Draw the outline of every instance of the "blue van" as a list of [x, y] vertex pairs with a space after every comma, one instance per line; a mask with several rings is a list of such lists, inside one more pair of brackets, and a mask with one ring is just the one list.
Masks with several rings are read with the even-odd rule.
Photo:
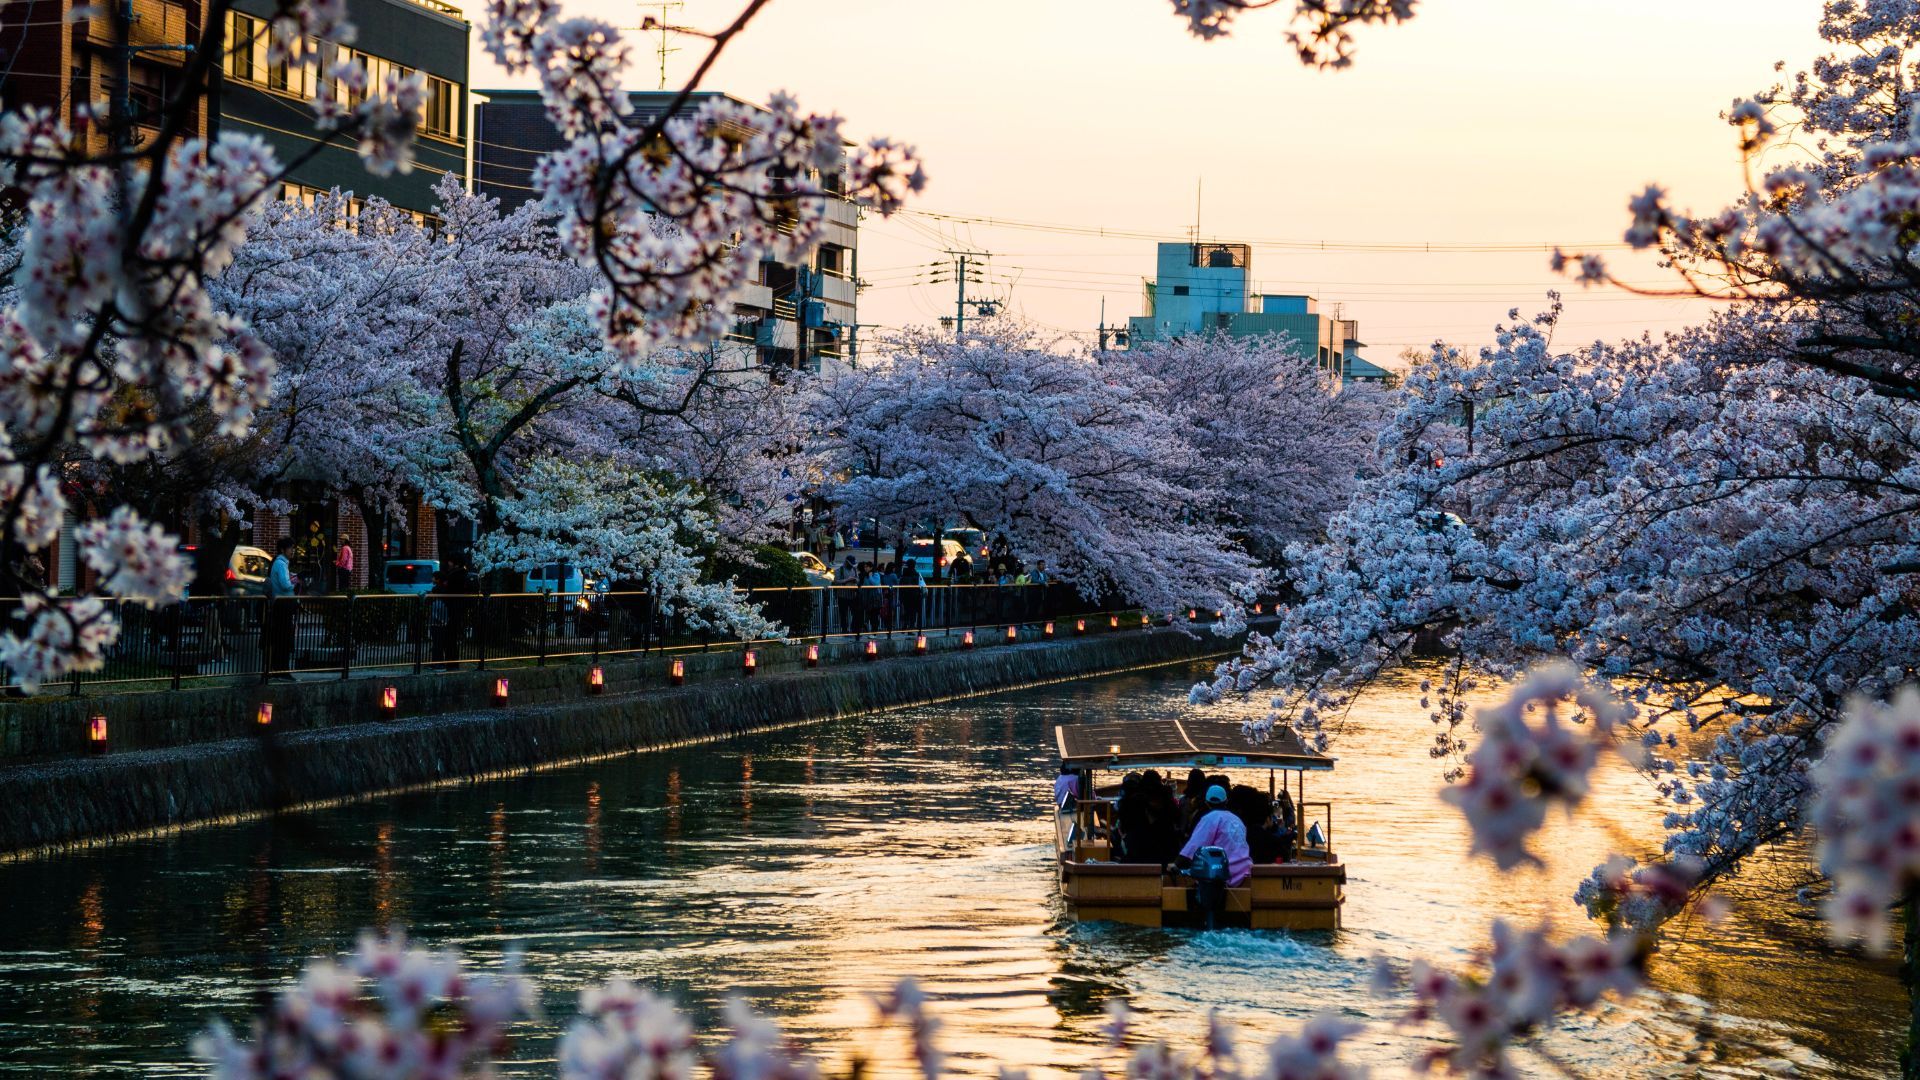
[[578, 594], [586, 591], [586, 582], [581, 570], [572, 564], [556, 563], [542, 566], [528, 572], [524, 578], [524, 593], [549, 593]]

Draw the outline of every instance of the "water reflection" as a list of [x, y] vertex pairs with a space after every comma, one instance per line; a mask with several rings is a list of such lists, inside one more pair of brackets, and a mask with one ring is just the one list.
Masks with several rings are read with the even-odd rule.
[[[1460, 963], [1483, 944], [1489, 917], [1579, 919], [1567, 899], [1575, 883], [1610, 849], [1645, 855], [1657, 848], [1659, 811], [1641, 777], [1609, 766], [1579, 819], [1554, 821], [1542, 846], [1547, 866], [1506, 878], [1465, 859], [1460, 820], [1434, 799], [1439, 770], [1424, 752], [1432, 733], [1410, 684], [1386, 686], [1362, 701], [1342, 734], [1337, 772], [1307, 780], [1306, 799], [1336, 802], [1341, 848], [1352, 869], [1345, 931], [1325, 935], [1168, 931], [1067, 922], [1056, 899], [1047, 823], [1054, 723], [1186, 713], [1184, 672], [1071, 684], [357, 805], [0, 867], [0, 1071], [102, 1075], [183, 1072], [185, 1039], [211, 1015], [242, 1016], [308, 956], [349, 947], [355, 930], [392, 918], [487, 961], [520, 943], [554, 1018], [569, 1016], [579, 988], [617, 973], [662, 986], [711, 1020], [725, 991], [734, 989], [834, 1056], [872, 1039], [870, 996], [910, 973], [934, 994], [959, 1070], [979, 1073], [1000, 1062], [1054, 1076], [1103, 1059], [1099, 1030], [1107, 1001], [1126, 998], [1146, 1031], [1194, 1044], [1215, 1007], [1258, 1042], [1324, 1008], [1378, 1016], [1388, 1007], [1367, 995], [1368, 957], [1429, 955]], [[1546, 1050], [1590, 1076], [1747, 1075], [1769, 1060], [1809, 1076], [1878, 1076], [1891, 1070], [1903, 1000], [1892, 974], [1828, 954], [1817, 925], [1785, 898], [1800, 868], [1785, 859], [1757, 866], [1735, 884], [1741, 903], [1726, 926], [1695, 930], [1660, 956], [1655, 973], [1670, 998], [1617, 1005], [1548, 1036]], [[1400, 1075], [1432, 1033], [1382, 1027], [1359, 1052], [1387, 1075]], [[526, 1031], [514, 1075], [548, 1075], [555, 1020]], [[1703, 1026], [1723, 1045], [1702, 1050]]]

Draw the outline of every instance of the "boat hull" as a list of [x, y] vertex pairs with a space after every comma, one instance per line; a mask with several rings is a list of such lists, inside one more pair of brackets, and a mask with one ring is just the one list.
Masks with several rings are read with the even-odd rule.
[[[1061, 859], [1060, 884], [1072, 915], [1079, 921], [1106, 920], [1146, 926], [1192, 925], [1204, 922], [1204, 913], [1196, 908], [1191, 881], [1152, 865]], [[1344, 896], [1345, 868], [1336, 861], [1257, 865], [1245, 886], [1227, 889], [1223, 924], [1257, 929], [1338, 930]]]

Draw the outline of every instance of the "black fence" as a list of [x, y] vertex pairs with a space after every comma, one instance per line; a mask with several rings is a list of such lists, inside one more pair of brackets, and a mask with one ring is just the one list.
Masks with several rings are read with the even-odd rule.
[[[330, 596], [193, 598], [156, 610], [125, 601], [116, 605], [122, 629], [101, 670], [79, 674], [40, 691], [80, 693], [87, 684], [183, 684], [197, 680], [282, 678], [488, 668], [681, 650], [752, 645], [714, 637], [640, 592], [516, 594], [369, 594]], [[1003, 635], [1005, 627], [1069, 620], [1055, 632], [1066, 637], [1082, 619], [1088, 633], [1141, 626], [1139, 612], [1102, 610], [1066, 585], [936, 584], [915, 586], [821, 586], [739, 590], [739, 594], [785, 628], [790, 639], [811, 640], [990, 630]], [[9, 672], [0, 686], [18, 685]]]

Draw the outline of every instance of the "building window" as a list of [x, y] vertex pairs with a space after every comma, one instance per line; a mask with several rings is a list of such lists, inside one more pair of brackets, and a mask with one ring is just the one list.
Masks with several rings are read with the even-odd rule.
[[309, 54], [317, 51], [316, 43], [306, 38], [299, 38], [290, 43], [289, 58], [270, 67], [268, 71], [267, 87], [304, 99], [314, 98], [316, 91], [316, 63], [305, 59]]
[[1172, 292], [1174, 296], [1185, 296], [1189, 295], [1189, 287], [1185, 285], [1176, 285], [1172, 287]]
[[425, 134], [456, 140], [459, 136], [459, 87], [451, 81], [429, 75], [426, 79], [426, 97], [422, 114], [422, 128]]
[[264, 20], [235, 11], [228, 11], [227, 16], [224, 73], [230, 79], [260, 85], [266, 83], [268, 35], [267, 26]]

